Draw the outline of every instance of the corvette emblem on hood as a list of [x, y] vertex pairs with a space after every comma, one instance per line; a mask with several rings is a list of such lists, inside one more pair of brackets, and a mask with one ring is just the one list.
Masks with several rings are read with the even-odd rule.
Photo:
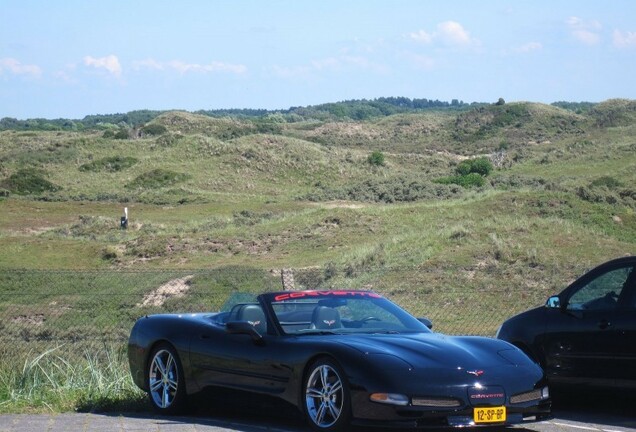
[[471, 371], [466, 371], [467, 373], [475, 376], [478, 377], [484, 374], [484, 371], [482, 370], [475, 370]]

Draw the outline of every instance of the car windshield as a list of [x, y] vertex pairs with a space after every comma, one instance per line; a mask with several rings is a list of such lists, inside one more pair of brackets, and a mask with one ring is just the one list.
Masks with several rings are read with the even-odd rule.
[[396, 305], [376, 293], [365, 291], [300, 291], [268, 294], [265, 299], [270, 303], [275, 316], [285, 334], [384, 333], [431, 332], [426, 326]]

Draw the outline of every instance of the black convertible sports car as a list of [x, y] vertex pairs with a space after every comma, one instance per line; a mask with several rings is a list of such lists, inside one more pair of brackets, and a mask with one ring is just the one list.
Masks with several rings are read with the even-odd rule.
[[148, 393], [153, 406], [161, 413], [175, 413], [184, 408], [187, 396], [209, 388], [237, 390], [280, 398], [297, 407], [315, 430], [324, 431], [345, 430], [349, 423], [421, 427], [495, 426], [541, 420], [549, 416], [551, 403], [543, 370], [520, 350], [506, 342], [489, 338], [450, 336], [434, 333], [426, 325], [383, 297], [372, 291], [293, 291], [263, 294], [254, 299], [229, 306], [226, 312], [145, 316], [139, 319], [132, 330], [129, 342], [129, 361], [134, 382]]
[[615, 259], [605, 263], [586, 273], [559, 294], [549, 298], [544, 306], [529, 310], [507, 320], [498, 331], [498, 337], [518, 346], [543, 366], [551, 383], [556, 385], [631, 388], [636, 388], [636, 270], [636, 256]]

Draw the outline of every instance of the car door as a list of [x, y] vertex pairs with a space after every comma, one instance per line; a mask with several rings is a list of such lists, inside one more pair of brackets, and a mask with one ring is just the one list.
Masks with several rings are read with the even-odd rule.
[[255, 341], [249, 334], [232, 334], [215, 326], [211, 325], [201, 327], [196, 335], [191, 339], [190, 354], [190, 360], [195, 371], [195, 379], [199, 387], [223, 386], [259, 392], [276, 393], [283, 391], [290, 378], [291, 373], [290, 369], [281, 366], [280, 357], [284, 350], [284, 339], [276, 335], [264, 333], [261, 341]]
[[629, 285], [633, 279], [633, 265], [624, 263], [619, 263], [614, 265], [599, 268], [578, 280], [561, 294], [561, 307], [550, 309], [546, 315], [546, 331], [543, 342], [546, 360], [546, 371], [553, 381], [560, 381], [607, 385], [613, 385], [624, 373], [625, 362], [633, 348], [624, 346], [628, 336], [626, 324], [630, 315], [624, 302], [631, 293]]
[[619, 344], [620, 349], [617, 354], [616, 385], [623, 387], [636, 387], [636, 268], [631, 274], [622, 296], [620, 305], [615, 322], [616, 329], [620, 334], [621, 343]]

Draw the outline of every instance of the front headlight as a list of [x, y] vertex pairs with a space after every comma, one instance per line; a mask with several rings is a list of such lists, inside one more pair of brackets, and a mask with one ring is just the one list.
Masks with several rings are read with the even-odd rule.
[[370, 395], [370, 401], [386, 404], [402, 406], [406, 406], [409, 402], [409, 398], [406, 396], [401, 394], [387, 393], [374, 393]]

